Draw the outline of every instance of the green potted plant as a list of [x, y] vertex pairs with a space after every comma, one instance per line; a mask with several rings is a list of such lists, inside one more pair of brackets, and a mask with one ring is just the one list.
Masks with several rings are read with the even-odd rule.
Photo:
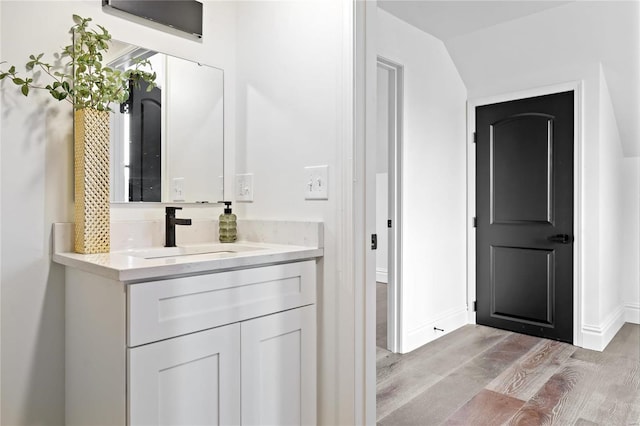
[[19, 87], [24, 96], [28, 96], [32, 89], [47, 90], [53, 98], [70, 102], [76, 110], [87, 108], [103, 111], [111, 111], [111, 103], [122, 103], [129, 98], [130, 82], [136, 83], [143, 80], [149, 83], [149, 91], [155, 86], [156, 74], [142, 68], [150, 65], [147, 60], [137, 61], [134, 69], [122, 70], [116, 69], [103, 65], [103, 53], [108, 52], [111, 35], [103, 26], [97, 25], [99, 31], [88, 27], [92, 19], [73, 15], [74, 24], [69, 31], [73, 34], [73, 43], [64, 47], [59, 55], [62, 58], [70, 58], [61, 71], [56, 70], [51, 64], [42, 61], [44, 54], [30, 55], [25, 69], [32, 74], [41, 70], [52, 79], [51, 83], [44, 85], [36, 83], [33, 77], [19, 77], [15, 66], [11, 66], [7, 71], [0, 70], [0, 80], [8, 78]]
[[[70, 59], [59, 70], [42, 60], [44, 54], [30, 55], [26, 67], [31, 77], [20, 77], [15, 66], [10, 66], [7, 71], [0, 70], [0, 80], [8, 79], [19, 88], [23, 95], [27, 96], [35, 89], [46, 90], [54, 99], [71, 103], [74, 109], [75, 232], [75, 251], [82, 253], [101, 253], [110, 251], [109, 200], [109, 143], [109, 112], [113, 103], [120, 104], [128, 99], [131, 85], [143, 80], [148, 83], [148, 91], [155, 87], [156, 74], [144, 68], [150, 65], [146, 60], [137, 62], [134, 68], [126, 70], [114, 69], [103, 64], [104, 54], [109, 49], [110, 33], [99, 24], [97, 29], [88, 27], [92, 19], [73, 15], [74, 24], [69, 31], [73, 34], [73, 42], [62, 49], [58, 57]], [[38, 72], [43, 72], [52, 80], [48, 85], [40, 84], [33, 75]]]

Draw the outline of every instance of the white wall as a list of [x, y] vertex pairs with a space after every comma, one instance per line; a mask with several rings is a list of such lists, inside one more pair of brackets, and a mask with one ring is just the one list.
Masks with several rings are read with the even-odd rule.
[[[630, 243], [626, 246], [633, 251], [617, 258], [602, 255], [601, 243], [620, 254], [622, 250], [620, 240], [613, 242], [608, 239], [613, 226], [610, 219], [619, 217], [621, 206], [616, 202], [622, 195], [610, 191], [618, 182], [623, 193], [637, 191], [613, 172], [614, 165], [623, 160], [619, 137], [615, 135], [617, 123], [612, 119], [608, 90], [603, 87], [608, 76], [598, 61], [594, 61], [589, 43], [574, 43], [573, 37], [581, 33], [567, 30], [579, 26], [599, 28], [598, 14], [612, 11], [590, 2], [575, 2], [458, 37], [447, 42], [447, 46], [462, 74], [472, 99], [533, 89], [568, 82], [582, 82], [583, 89], [581, 127], [582, 135], [580, 205], [582, 240], [580, 247], [582, 258], [580, 274], [582, 278], [582, 331], [585, 346], [594, 349], [603, 347], [619, 324], [620, 305], [637, 301], [616, 300], [621, 288], [619, 270], [633, 269], [626, 262], [640, 257], [636, 243]], [[578, 50], [572, 47], [577, 44], [585, 47]], [[600, 43], [606, 43], [607, 39], [604, 35]], [[629, 224], [624, 224], [622, 229], [628, 229]], [[599, 123], [606, 119], [604, 127]], [[615, 49], [621, 46], [610, 46]]]
[[[2, 116], [0, 155], [1, 281], [1, 396], [2, 416], [0, 423], [8, 425], [64, 425], [64, 268], [50, 262], [50, 244], [51, 222], [72, 221], [72, 119], [70, 106], [34, 94], [33, 99], [25, 99], [5, 81], [0, 96]], [[53, 53], [71, 42], [68, 31], [73, 13], [92, 18], [109, 29], [114, 38], [227, 69], [226, 84], [234, 85], [234, 69], [235, 5], [223, 2], [205, 2], [203, 40], [196, 41], [138, 24], [103, 12], [99, 1], [4, 1], [0, 1], [0, 46], [3, 60], [22, 66], [31, 53]], [[115, 207], [112, 214], [115, 218], [148, 217], [162, 217], [162, 209]], [[233, 96], [227, 99], [227, 136], [233, 140]], [[220, 207], [208, 210], [213, 218], [220, 213]], [[191, 209], [205, 215], [207, 209]]]
[[466, 89], [443, 43], [439, 40], [407, 24], [378, 8], [378, 54], [404, 66], [404, 110], [402, 162], [403, 202], [402, 316], [401, 351], [408, 352], [438, 337], [433, 327], [443, 328], [448, 332], [466, 323], [466, 171]]
[[520, 90], [523, 79], [545, 79], [557, 82], [559, 75], [558, 67], [562, 65], [579, 73], [586, 64], [601, 62], [611, 91], [625, 155], [630, 156], [640, 156], [638, 112], [640, 62], [638, 58], [640, 50], [640, 3], [633, 1], [604, 0], [600, 1], [574, 1], [533, 14], [448, 40], [446, 44], [472, 97], [478, 96], [480, 91], [490, 94], [500, 93], [507, 86], [511, 91]]
[[[325, 249], [318, 300], [319, 340], [318, 412], [320, 424], [349, 424], [353, 422], [354, 386], [354, 345], [353, 306], [344, 305], [353, 300], [353, 284], [345, 279], [339, 267], [343, 248], [338, 244], [344, 231], [340, 218], [343, 210], [343, 188], [351, 183], [341, 181], [342, 171], [347, 166], [341, 162], [343, 147], [349, 142], [343, 139], [346, 112], [343, 107], [344, 70], [343, 44], [350, 36], [343, 20], [343, 2], [336, 0], [298, 2], [238, 2], [237, 39], [237, 112], [236, 167], [237, 173], [254, 173], [254, 203], [238, 203], [236, 212], [244, 218], [323, 220]], [[304, 196], [304, 166], [329, 165], [329, 199], [321, 201], [305, 201]], [[340, 312], [348, 312], [352, 319], [340, 317]]]
[[622, 180], [624, 184], [622, 188], [622, 220], [624, 227], [620, 236], [623, 245], [622, 254], [622, 264], [621, 277], [623, 285], [622, 299], [625, 305], [625, 321], [640, 324], [640, 257], [637, 253], [640, 253], [640, 157], [634, 158], [623, 158], [622, 163]]
[[376, 253], [376, 282], [388, 283], [389, 229], [386, 223], [390, 216], [389, 211], [389, 184], [388, 180], [389, 146], [390, 138], [389, 131], [391, 118], [389, 108], [390, 73], [385, 67], [377, 66], [377, 140], [376, 157], [377, 161], [376, 174], [376, 232], [378, 236], [378, 247]]
[[599, 249], [600, 273], [599, 282], [599, 305], [600, 325], [603, 334], [608, 332], [611, 336], [604, 336], [602, 342], [610, 340], [624, 322], [624, 304], [622, 298], [623, 245], [621, 243], [621, 236], [628, 230], [623, 221], [623, 212], [622, 195], [624, 184], [622, 163], [623, 159], [622, 148], [608, 86], [601, 67], [600, 71], [599, 98], [600, 109], [599, 126], [599, 159], [600, 163], [599, 172], [600, 179], [599, 198], [599, 218], [600, 224]]
[[389, 216], [389, 188], [388, 173], [376, 173], [376, 232], [378, 236], [378, 245], [376, 253], [376, 282], [388, 283], [389, 265], [389, 229], [387, 223]]

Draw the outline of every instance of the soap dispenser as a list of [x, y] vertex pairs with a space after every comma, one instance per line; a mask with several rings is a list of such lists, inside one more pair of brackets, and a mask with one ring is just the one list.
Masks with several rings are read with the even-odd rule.
[[219, 216], [219, 241], [222, 243], [226, 243], [235, 242], [237, 239], [237, 216], [232, 213], [231, 201], [218, 201], [225, 204], [224, 213]]

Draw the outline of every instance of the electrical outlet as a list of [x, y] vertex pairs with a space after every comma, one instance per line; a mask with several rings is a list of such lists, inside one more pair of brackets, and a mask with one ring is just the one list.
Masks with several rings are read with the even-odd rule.
[[185, 201], [184, 181], [184, 177], [172, 178], [172, 201]]
[[305, 188], [304, 186], [305, 199], [310, 200], [328, 200], [328, 168], [327, 164], [322, 166], [315, 166], [305, 167], [304, 182]]
[[253, 174], [236, 174], [235, 197], [235, 201], [240, 202], [253, 202], [253, 194], [254, 190], [253, 179]]

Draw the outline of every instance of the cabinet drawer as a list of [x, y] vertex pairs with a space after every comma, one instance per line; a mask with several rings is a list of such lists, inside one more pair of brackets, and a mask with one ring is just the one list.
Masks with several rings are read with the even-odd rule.
[[128, 297], [127, 304], [128, 322], [127, 345], [131, 347], [176, 336], [256, 317], [309, 304], [315, 303], [316, 271], [315, 261], [308, 261], [189, 277], [133, 284], [127, 287]]

